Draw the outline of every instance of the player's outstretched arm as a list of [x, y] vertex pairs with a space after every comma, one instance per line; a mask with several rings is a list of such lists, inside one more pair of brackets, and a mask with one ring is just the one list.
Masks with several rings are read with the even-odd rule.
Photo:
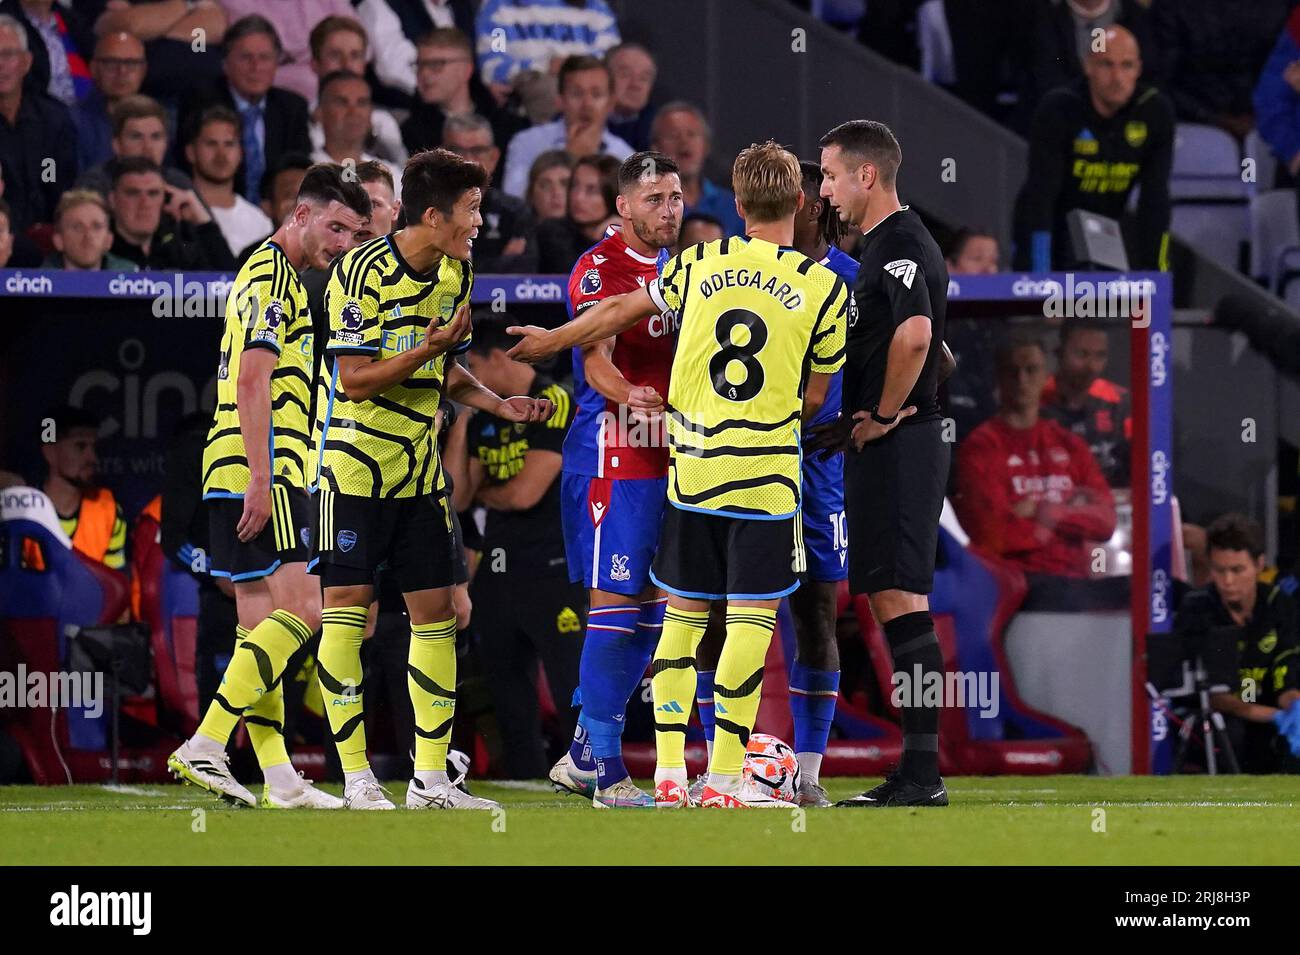
[[237, 528], [239, 540], [246, 543], [256, 537], [262, 530], [271, 513], [270, 429], [271, 413], [270, 382], [280, 355], [266, 348], [245, 348], [241, 357], [237, 386], [237, 407], [240, 431], [244, 444], [250, 479], [244, 498], [243, 512]]
[[523, 337], [508, 354], [517, 361], [535, 363], [568, 348], [612, 337], [633, 327], [638, 321], [657, 312], [658, 308], [645, 288], [607, 298], [557, 329], [547, 330], [537, 326], [511, 326], [507, 332]]
[[651, 386], [638, 386], [627, 380], [612, 360], [615, 339], [609, 338], [583, 346], [583, 369], [587, 382], [605, 398], [619, 405], [625, 405], [635, 413], [653, 415], [663, 411], [663, 398]]
[[436, 318], [427, 327], [424, 341], [396, 355], [376, 360], [363, 355], [340, 355], [337, 364], [344, 390], [350, 400], [361, 401], [370, 399], [407, 379], [418, 368], [438, 355], [449, 351], [464, 339], [470, 328], [469, 307], [464, 304], [447, 324], [440, 324]]
[[445, 394], [456, 402], [516, 423], [541, 422], [547, 421], [555, 411], [554, 405], [549, 399], [520, 396], [502, 398], [483, 385], [466, 369], [457, 363], [448, 365], [444, 388]]

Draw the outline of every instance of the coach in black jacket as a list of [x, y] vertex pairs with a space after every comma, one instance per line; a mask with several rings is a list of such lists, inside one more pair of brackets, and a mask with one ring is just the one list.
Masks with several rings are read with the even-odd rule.
[[261, 15], [249, 15], [235, 22], [225, 33], [222, 79], [191, 94], [182, 108], [181, 141], [187, 141], [195, 123], [205, 108], [218, 104], [231, 108], [241, 117], [244, 160], [236, 176], [236, 189], [250, 201], [256, 204], [263, 174], [286, 152], [312, 153], [308, 129], [308, 104], [297, 94], [271, 85], [282, 54], [281, 43], [273, 25]]

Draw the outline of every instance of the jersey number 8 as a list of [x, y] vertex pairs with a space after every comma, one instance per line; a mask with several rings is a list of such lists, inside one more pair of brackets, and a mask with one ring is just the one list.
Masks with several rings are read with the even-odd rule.
[[[721, 348], [709, 362], [709, 370], [714, 391], [725, 399], [736, 401], [749, 401], [761, 391], [764, 381], [764, 370], [756, 355], [768, 341], [768, 331], [762, 319], [754, 313], [743, 309], [730, 309], [719, 317], [715, 330], [715, 336]], [[739, 362], [745, 370], [745, 376], [738, 384], [727, 381], [728, 366], [733, 361]], [[738, 325], [748, 329], [748, 341], [743, 345], [734, 344], [731, 331]]]

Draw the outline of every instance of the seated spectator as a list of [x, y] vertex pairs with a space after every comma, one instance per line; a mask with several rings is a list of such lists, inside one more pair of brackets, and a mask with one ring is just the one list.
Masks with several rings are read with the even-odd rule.
[[[538, 260], [535, 221], [527, 204], [521, 199], [506, 194], [497, 187], [489, 185], [483, 194], [480, 209], [483, 221], [473, 246], [473, 267], [477, 273], [526, 273], [536, 269]], [[491, 180], [500, 158], [500, 151], [494, 144], [491, 125], [484, 118], [472, 114], [449, 117], [443, 127], [443, 147], [482, 166]]]
[[9, 263], [14, 251], [14, 236], [12, 230], [10, 209], [8, 203], [0, 197], [0, 268], [5, 268]]
[[1105, 30], [1117, 25], [1125, 27], [1136, 36], [1141, 48], [1154, 48], [1150, 34], [1148, 5], [1138, 0], [1049, 0], [1033, 5], [1027, 47], [1034, 57], [1028, 68], [1019, 106], [1029, 116], [1044, 95], [1055, 88], [1077, 82], [1083, 78], [1083, 63], [1093, 50], [1095, 30]]
[[567, 212], [564, 218], [550, 219], [540, 223], [537, 230], [538, 270], [544, 274], [568, 274], [581, 254], [601, 238], [608, 224], [617, 217], [616, 199], [618, 192], [617, 181], [620, 161], [609, 155], [586, 156], [575, 164], [568, 192]]
[[[278, 163], [264, 174], [260, 189], [262, 196], [259, 206], [272, 222], [273, 229], [278, 227], [292, 211], [296, 204], [297, 193], [307, 170], [313, 164], [309, 155], [298, 153], [287, 153], [282, 155]], [[240, 266], [262, 244], [259, 240], [241, 249], [237, 256], [237, 261]]]
[[144, 95], [132, 95], [121, 98], [114, 106], [111, 114], [113, 133], [110, 145], [112, 157], [109, 161], [83, 171], [75, 183], [77, 189], [93, 189], [106, 197], [111, 187], [111, 166], [112, 158], [144, 157], [162, 168], [164, 177], [169, 186], [184, 191], [195, 189], [190, 177], [176, 167], [165, 164], [169, 151], [169, 135], [166, 110], [156, 101]]
[[611, 80], [608, 68], [600, 61], [588, 56], [573, 56], [564, 61], [558, 77], [561, 118], [519, 132], [509, 141], [503, 187], [507, 193], [522, 198], [527, 188], [528, 175], [533, 163], [541, 153], [551, 149], [563, 148], [576, 159], [597, 154], [607, 154], [620, 161], [633, 153], [631, 146], [608, 131], [606, 126], [611, 108]]
[[373, 65], [375, 77], [382, 91], [391, 91], [408, 97], [416, 91], [416, 41], [435, 30], [457, 27], [464, 35], [472, 34], [478, 0], [360, 0], [355, 3], [356, 13], [368, 32], [374, 49], [384, 51], [384, 55], [375, 57]]
[[[1286, 167], [1293, 178], [1300, 175], [1300, 8], [1296, 8], [1290, 16], [1261, 72], [1253, 96], [1253, 104], [1259, 132], [1277, 159]], [[1275, 183], [1260, 183], [1261, 188], [1271, 188]]]
[[[179, 92], [214, 81], [220, 76], [220, 61], [208, 51], [224, 42], [228, 22], [226, 14], [218, 0], [128, 0], [123, 3], [99, 4], [103, 11], [94, 25], [96, 35], [120, 32], [129, 33], [144, 42], [148, 64], [142, 92], [175, 106]], [[202, 38], [203, 44], [196, 44], [196, 38]]]
[[194, 137], [185, 149], [186, 158], [194, 172], [195, 190], [217, 223], [230, 249], [242, 249], [269, 236], [275, 229], [271, 220], [262, 209], [238, 194], [234, 188], [235, 175], [242, 159], [242, 153], [239, 117], [230, 108], [217, 105], [208, 108], [200, 117]]
[[503, 102], [515, 75], [522, 71], [555, 72], [556, 64], [570, 57], [600, 57], [620, 42], [617, 19], [604, 0], [486, 0], [476, 19], [478, 62], [483, 79]]
[[526, 126], [537, 126], [551, 121], [560, 109], [557, 75], [528, 70], [517, 75], [514, 82], [514, 95], [524, 116]]
[[443, 125], [449, 117], [477, 114], [491, 122], [495, 142], [506, 143], [526, 125], [523, 120], [498, 106], [495, 99], [475, 75], [473, 51], [469, 38], [456, 29], [437, 29], [420, 38], [416, 45], [416, 100], [401, 128], [403, 141], [408, 150], [414, 152], [437, 147], [443, 140]]
[[1171, 205], [1169, 187], [1174, 137], [1174, 117], [1170, 102], [1156, 89], [1138, 85], [1143, 65], [1135, 37], [1118, 25], [1106, 31], [1104, 50], [1091, 53], [1085, 62], [1086, 81], [1052, 91], [1043, 99], [1035, 115], [1030, 133], [1028, 175], [1015, 205], [1016, 268], [1043, 271], [1076, 265], [1065, 217], [1072, 209], [1082, 209], [1122, 221], [1132, 189], [1140, 187], [1134, 226], [1127, 237], [1132, 268], [1166, 270]]
[[977, 229], [962, 228], [954, 235], [945, 257], [950, 275], [987, 274], [994, 274], [1000, 271], [1000, 249], [997, 237], [990, 233]]
[[[320, 86], [320, 97], [317, 109], [323, 140], [322, 145], [312, 153], [313, 161], [355, 166], [366, 161], [385, 162], [364, 149], [371, 131], [372, 102], [370, 89], [364, 78], [348, 71], [337, 71], [322, 79]], [[395, 181], [398, 200], [400, 196], [401, 167], [386, 162]]]
[[1116, 515], [1109, 488], [1085, 442], [1055, 422], [1040, 417], [1041, 396], [1047, 379], [1046, 353], [1038, 340], [1017, 334], [1004, 341], [995, 358], [1000, 413], [973, 430], [958, 450], [956, 474], [957, 493], [953, 502], [962, 525], [974, 547], [1016, 564], [1028, 573], [1083, 579], [1090, 575], [1091, 548], [1109, 539], [1115, 529]]
[[107, 201], [95, 190], [74, 189], [64, 193], [56, 209], [52, 241], [56, 251], [43, 264], [44, 268], [72, 271], [135, 271], [135, 263], [110, 253], [114, 240]]
[[[273, 81], [275, 86], [296, 93], [309, 103], [316, 99], [318, 78], [324, 76], [313, 69], [313, 52], [311, 37], [314, 28], [327, 18], [344, 18], [356, 21], [356, 14], [349, 0], [282, 0], [270, 4], [263, 0], [221, 0], [229, 17], [234, 22], [251, 15], [265, 16], [271, 21], [283, 50]], [[355, 72], [364, 73], [364, 69]]]
[[293, 92], [272, 86], [275, 71], [283, 53], [279, 37], [271, 23], [261, 15], [251, 15], [234, 22], [226, 33], [222, 63], [224, 77], [197, 90], [188, 97], [182, 112], [181, 129], [188, 130], [207, 106], [224, 105], [234, 109], [241, 119], [243, 162], [236, 180], [238, 191], [252, 202], [259, 202], [261, 179], [266, 169], [274, 166], [284, 152], [311, 153], [306, 99]]
[[94, 85], [73, 108], [72, 117], [77, 129], [77, 150], [79, 167], [84, 170], [105, 162], [113, 156], [111, 141], [114, 134], [109, 112], [122, 98], [138, 94], [146, 72], [144, 45], [138, 38], [124, 32], [113, 32], [99, 38], [90, 66]]
[[21, 0], [16, 6], [40, 38], [44, 49], [49, 78], [44, 92], [71, 109], [92, 87], [90, 72], [86, 60], [92, 49], [94, 35], [75, 7], [67, 3], [61, 3], [56, 11], [54, 0]]
[[1226, 130], [1241, 141], [1254, 126], [1252, 94], [1257, 79], [1291, 10], [1294, 0], [1156, 0], [1152, 6], [1152, 32], [1156, 49], [1161, 53], [1157, 84], [1170, 97], [1180, 121], [1214, 125]]
[[113, 160], [109, 204], [113, 214], [115, 237], [111, 250], [114, 255], [132, 261], [139, 269], [228, 271], [234, 269], [235, 261], [216, 223], [196, 194], [167, 188], [158, 165], [143, 156]]
[[703, 112], [692, 104], [682, 101], [674, 101], [663, 106], [655, 116], [652, 129], [652, 147], [676, 161], [680, 169], [686, 216], [696, 213], [706, 214], [721, 222], [728, 235], [744, 235], [744, 223], [735, 207], [735, 197], [733, 191], [715, 184], [704, 176], [703, 172], [711, 147], [711, 130]]
[[726, 237], [726, 232], [721, 222], [713, 216], [697, 212], [683, 218], [677, 249], [678, 252], [701, 242], [715, 241]]
[[357, 165], [357, 178], [370, 198], [372, 207], [371, 216], [357, 238], [357, 245], [377, 236], [392, 234], [402, 206], [396, 196], [397, 184], [388, 165], [377, 161], [367, 161]]
[[[70, 112], [65, 105], [43, 93], [24, 90], [24, 80], [32, 66], [33, 58], [28, 46], [28, 33], [13, 16], [0, 15], [0, 165], [3, 169], [5, 190], [11, 209], [11, 226], [16, 234], [23, 234], [33, 224], [50, 222], [60, 196], [77, 177], [76, 135]], [[55, 175], [49, 175], [52, 162]]]
[[611, 132], [639, 150], [649, 149], [654, 111], [650, 104], [657, 76], [657, 65], [651, 53], [642, 44], [625, 42], [611, 49], [605, 58], [613, 80], [612, 96], [613, 105], [607, 125]]
[[1085, 320], [1069, 320], [1061, 327], [1056, 375], [1048, 378], [1041, 400], [1042, 417], [1055, 421], [1086, 442], [1111, 488], [1129, 487], [1131, 421], [1128, 389], [1103, 377], [1108, 361], [1108, 338], [1104, 324]]
[[529, 171], [526, 199], [536, 221], [540, 222], [552, 218], [562, 218], [566, 212], [568, 191], [574, 165], [573, 159], [563, 150], [549, 150], [538, 156]]
[[54, 423], [54, 440], [42, 443], [41, 452], [47, 467], [47, 476], [42, 488], [57, 512], [61, 527], [71, 540], [73, 548], [89, 558], [116, 570], [124, 569], [126, 562], [126, 525], [121, 508], [111, 491], [98, 485], [99, 467], [96, 451], [100, 422], [92, 413], [80, 408], [62, 407], [47, 415]]
[[[332, 73], [342, 70], [364, 77], [368, 52], [368, 38], [364, 27], [355, 18], [330, 16], [320, 21], [312, 31], [310, 37], [312, 70], [319, 80]], [[408, 154], [402, 142], [400, 127], [394, 116], [387, 110], [375, 108], [372, 112], [370, 139], [373, 143], [372, 148], [376, 155], [400, 166], [406, 162]], [[316, 117], [316, 98], [314, 94], [311, 109], [313, 118], [309, 130], [313, 148], [321, 148], [325, 136]]]
[[1249, 773], [1300, 773], [1300, 633], [1295, 599], [1276, 586], [1259, 581], [1264, 565], [1264, 536], [1259, 524], [1243, 515], [1229, 513], [1214, 520], [1206, 530], [1211, 579], [1208, 586], [1185, 594], [1175, 615], [1174, 632], [1188, 644], [1215, 631], [1235, 634], [1239, 681], [1232, 687], [1212, 687], [1211, 706], [1226, 717], [1228, 734], [1242, 771]]

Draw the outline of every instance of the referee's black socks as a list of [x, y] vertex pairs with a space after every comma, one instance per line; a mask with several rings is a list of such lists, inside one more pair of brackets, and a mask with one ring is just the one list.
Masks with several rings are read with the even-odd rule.
[[903, 674], [910, 691], [902, 700], [901, 715], [904, 744], [900, 774], [918, 785], [933, 786], [938, 780], [938, 736], [940, 709], [939, 705], [925, 705], [925, 689], [936, 679], [929, 674], [935, 673], [941, 687], [943, 679], [943, 658], [929, 611], [918, 611], [899, 616], [885, 623], [883, 628], [891, 651], [895, 673]]

